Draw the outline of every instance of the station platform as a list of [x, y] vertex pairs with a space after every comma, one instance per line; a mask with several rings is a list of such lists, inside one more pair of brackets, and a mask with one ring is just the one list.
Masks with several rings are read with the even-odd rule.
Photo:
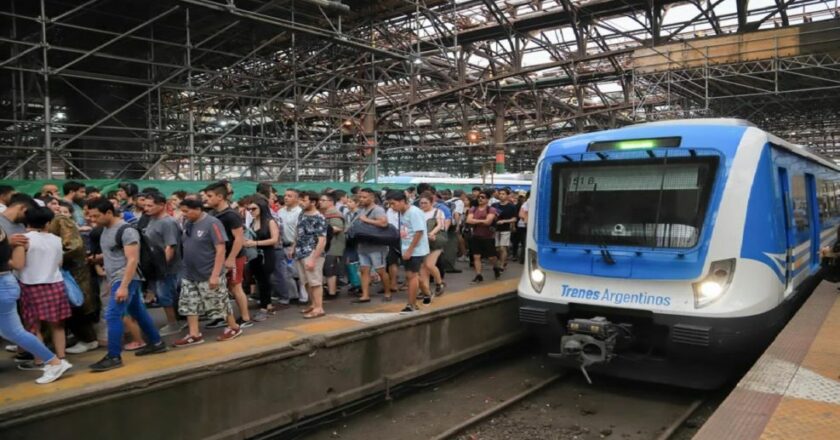
[[[405, 292], [395, 295], [393, 302], [381, 302], [378, 294], [367, 304], [351, 304], [347, 295], [325, 303], [327, 317], [305, 321], [294, 306], [250, 328], [234, 341], [219, 342], [215, 340], [223, 329], [203, 330], [207, 343], [187, 348], [172, 348], [166, 353], [144, 357], [123, 353], [124, 367], [105, 373], [91, 373], [87, 367], [105, 354], [102, 348], [86, 354], [67, 357], [75, 367], [59, 380], [46, 386], [33, 383], [41, 372], [18, 371], [10, 353], [0, 354], [0, 435], [4, 440], [40, 438], [77, 432], [91, 438], [192, 438], [243, 439], [384, 390], [395, 385], [480, 354], [515, 342], [523, 336], [517, 318], [516, 288], [522, 267], [512, 262], [500, 281], [488, 281], [476, 286], [470, 286], [471, 271], [446, 275], [447, 292], [416, 313], [408, 316], [398, 313], [405, 306]], [[153, 309], [156, 321], [164, 324], [161, 309]], [[170, 345], [180, 334], [164, 338]]]
[[694, 440], [747, 439], [831, 439], [840, 437], [840, 294], [835, 283], [822, 282], [774, 341], [695, 436]]

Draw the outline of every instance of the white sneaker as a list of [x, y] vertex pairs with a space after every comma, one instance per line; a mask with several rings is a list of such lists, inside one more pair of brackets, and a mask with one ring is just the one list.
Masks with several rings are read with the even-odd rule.
[[41, 384], [47, 384], [52, 382], [58, 379], [68, 370], [72, 368], [72, 364], [63, 359], [62, 359], [59, 365], [54, 365], [46, 364], [44, 368], [44, 373], [41, 377], [36, 380], [36, 383]]
[[5, 346], [5, 351], [13, 353], [16, 353], [18, 349], [18, 346], [13, 344], [11, 344]]
[[160, 336], [166, 336], [174, 334], [180, 333], [186, 325], [185, 323], [184, 325], [177, 323], [173, 324], [167, 324], [159, 329]]
[[94, 341], [87, 343], [80, 341], [74, 345], [66, 349], [66, 353], [71, 354], [82, 354], [92, 350], [97, 349], [99, 345], [98, 341]]

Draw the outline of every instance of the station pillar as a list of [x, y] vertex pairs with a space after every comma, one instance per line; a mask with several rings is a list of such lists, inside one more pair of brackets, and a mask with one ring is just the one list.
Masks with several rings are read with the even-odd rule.
[[495, 174], [505, 173], [505, 151], [504, 147], [505, 143], [505, 105], [503, 97], [499, 96], [497, 99], [495, 113], [494, 143], [495, 151]]

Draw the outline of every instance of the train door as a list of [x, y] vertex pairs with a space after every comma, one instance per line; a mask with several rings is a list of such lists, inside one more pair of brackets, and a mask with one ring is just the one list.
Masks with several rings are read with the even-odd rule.
[[792, 208], [790, 193], [790, 185], [786, 168], [778, 168], [778, 177], [783, 207], [785, 231], [785, 256], [784, 263], [785, 297], [792, 291], [791, 287], [793, 256], [793, 245], [794, 241], [793, 234], [795, 230], [795, 225], [791, 218]]
[[806, 181], [808, 204], [808, 211], [810, 218], [810, 223], [812, 226], [810, 230], [810, 261], [809, 265], [812, 269], [820, 265], [819, 253], [821, 240], [820, 235], [822, 229], [820, 216], [816, 182], [815, 177], [811, 174], [805, 174]]

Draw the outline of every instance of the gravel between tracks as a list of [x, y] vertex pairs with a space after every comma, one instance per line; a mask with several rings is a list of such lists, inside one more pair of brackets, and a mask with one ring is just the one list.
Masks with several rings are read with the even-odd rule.
[[[630, 440], [653, 439], [681, 414], [699, 394], [689, 390], [595, 377], [595, 384], [590, 387], [580, 375], [573, 371], [566, 377], [505, 410], [464, 431], [456, 438], [465, 440], [518, 439], [622, 439]], [[457, 376], [445, 382], [419, 391], [390, 403], [384, 403], [300, 437], [310, 439], [428, 439], [548, 378], [555, 372], [540, 355], [529, 354], [494, 361]]]

